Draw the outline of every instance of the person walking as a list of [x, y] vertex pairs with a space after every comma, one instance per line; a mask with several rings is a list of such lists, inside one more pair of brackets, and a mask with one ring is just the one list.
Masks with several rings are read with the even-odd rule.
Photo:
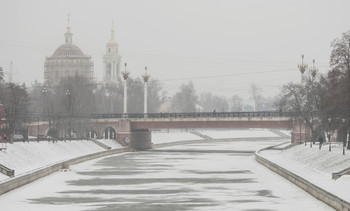
[[322, 147], [323, 142], [323, 138], [321, 135], [318, 140], [319, 142], [319, 149], [323, 148]]
[[6, 142], [7, 140], [7, 136], [6, 132], [4, 132], [3, 137], [3, 141]]

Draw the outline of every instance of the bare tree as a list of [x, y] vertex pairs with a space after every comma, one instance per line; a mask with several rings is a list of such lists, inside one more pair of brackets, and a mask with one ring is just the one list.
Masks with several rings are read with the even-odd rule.
[[199, 103], [204, 109], [204, 111], [209, 112], [211, 112], [215, 110], [218, 112], [227, 112], [229, 109], [229, 105], [227, 99], [224, 97], [214, 95], [210, 93], [202, 93], [199, 98]]
[[4, 80], [4, 74], [3, 69], [4, 68], [0, 67], [0, 82]]
[[232, 95], [231, 102], [231, 108], [230, 110], [235, 112], [239, 112], [243, 111], [243, 109], [242, 98], [239, 96], [238, 95], [234, 95], [233, 97]]
[[4, 85], [1, 98], [2, 98], [2, 102], [4, 103], [6, 115], [6, 119], [8, 138], [11, 143], [13, 140], [13, 136], [15, 132], [23, 122], [23, 119], [21, 119], [21, 115], [26, 115], [27, 111], [28, 100], [28, 96], [26, 88], [24, 84], [21, 86], [13, 83], [9, 83]]
[[311, 131], [313, 139], [322, 134], [318, 134], [324, 130], [325, 119], [324, 112], [324, 99], [327, 93], [327, 90], [324, 81], [325, 80], [323, 76], [319, 75], [316, 77], [313, 76], [307, 71], [304, 84], [302, 85], [298, 83], [291, 83], [284, 85], [279, 96], [279, 100], [277, 101], [276, 106], [279, 110], [284, 111], [292, 112], [294, 120], [302, 124], [304, 121]]
[[195, 91], [193, 83], [191, 81], [187, 84], [182, 84], [179, 91], [173, 96], [172, 101], [172, 108], [174, 112], [195, 112], [196, 110], [197, 98], [198, 98]]
[[[350, 31], [343, 33], [341, 37], [334, 40], [331, 44], [332, 51], [330, 57], [330, 71], [329, 71], [326, 83], [327, 85], [328, 93], [325, 100], [325, 105], [324, 105], [327, 110], [328, 116], [332, 116], [332, 119], [336, 120], [335, 116], [341, 116], [341, 118], [345, 120], [345, 124], [338, 129], [344, 142], [345, 142], [345, 138], [349, 132], [350, 128], [350, 114], [349, 110], [350, 106]], [[348, 149], [350, 149], [350, 143], [348, 143]]]

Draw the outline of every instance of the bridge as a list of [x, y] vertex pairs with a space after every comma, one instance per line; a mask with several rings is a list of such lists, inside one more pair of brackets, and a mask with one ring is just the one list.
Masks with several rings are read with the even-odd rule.
[[57, 138], [67, 138], [67, 131], [73, 131], [81, 137], [88, 138], [109, 138], [117, 140], [121, 144], [140, 150], [148, 149], [152, 147], [151, 136], [151, 130], [158, 129], [185, 129], [208, 128], [263, 128], [286, 129], [293, 129], [295, 134], [300, 134], [299, 140], [305, 139], [305, 129], [302, 136], [300, 127], [296, 127], [291, 117], [293, 114], [286, 112], [198, 112], [194, 113], [160, 113], [138, 114], [133, 113], [129, 114], [93, 114], [85, 115], [81, 114], [69, 115], [62, 115], [58, 118], [65, 122], [63, 127], [57, 128], [50, 126], [49, 121], [42, 121], [49, 116], [42, 115], [33, 118], [38, 121], [28, 124], [28, 135], [33, 136], [44, 136], [51, 135], [54, 130]]

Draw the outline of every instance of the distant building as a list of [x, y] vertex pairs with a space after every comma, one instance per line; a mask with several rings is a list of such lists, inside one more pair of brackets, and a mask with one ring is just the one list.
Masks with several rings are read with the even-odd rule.
[[64, 78], [69, 77], [73, 77], [77, 75], [86, 78], [88, 81], [93, 82], [93, 63], [90, 56], [85, 55], [78, 46], [72, 44], [72, 37], [73, 35], [70, 31], [69, 18], [68, 21], [67, 31], [65, 34], [65, 43], [57, 48], [51, 57], [46, 57], [44, 75], [44, 83], [50, 86], [56, 85]]
[[119, 46], [115, 39], [114, 30], [112, 25], [111, 35], [111, 39], [109, 41], [106, 45], [106, 53], [103, 57], [103, 82], [106, 83], [116, 83], [120, 82], [121, 78], [120, 66], [121, 58], [121, 57], [118, 53], [118, 48]]

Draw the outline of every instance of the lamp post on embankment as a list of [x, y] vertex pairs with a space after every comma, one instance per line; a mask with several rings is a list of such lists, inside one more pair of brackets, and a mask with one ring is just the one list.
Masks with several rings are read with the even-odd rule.
[[149, 73], [148, 75], [147, 72], [147, 66], [145, 66], [145, 74], [142, 76], [144, 81], [144, 118], [147, 118], [147, 84], [150, 77]]
[[331, 118], [328, 118], [329, 126], [329, 132], [327, 136], [328, 136], [329, 142], [329, 151], [331, 151], [331, 135], [330, 130]]
[[71, 142], [71, 132], [72, 134], [71, 127], [71, 93], [70, 89], [67, 89], [66, 94], [66, 95], [68, 98], [68, 106], [69, 122], [69, 130], [68, 128], [69, 135], [69, 139]]
[[128, 78], [130, 73], [128, 71], [127, 73], [126, 66], [127, 68], [127, 63], [124, 63], [125, 69], [123, 73], [122, 71], [122, 75], [124, 80], [124, 112], [123, 112], [126, 118], [127, 110], [127, 80]]
[[345, 132], [345, 124], [346, 120], [344, 117], [342, 120], [343, 125], [342, 130], [342, 132], [343, 136], [342, 134], [343, 144], [343, 155], [345, 155], [346, 140], [346, 136], [347, 134]]
[[312, 148], [312, 144], [314, 140], [313, 135], [313, 131], [312, 133], [313, 129], [313, 122], [314, 122], [311, 118], [310, 122], [311, 126], [310, 125], [311, 135], [310, 144], [310, 148]]
[[306, 140], [307, 142], [306, 137], [306, 120], [302, 121], [304, 122], [304, 137], [305, 147], [306, 145]]

